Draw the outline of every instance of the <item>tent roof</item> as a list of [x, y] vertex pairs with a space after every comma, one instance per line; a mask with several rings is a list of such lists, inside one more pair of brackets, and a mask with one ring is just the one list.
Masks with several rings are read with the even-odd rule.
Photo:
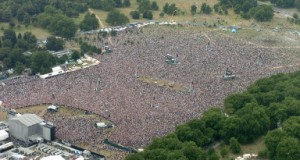
[[23, 115], [16, 117], [15, 117], [10, 120], [15, 120], [19, 121], [26, 126], [31, 126], [35, 124], [43, 122], [44, 120], [38, 116], [34, 114], [23, 114]]

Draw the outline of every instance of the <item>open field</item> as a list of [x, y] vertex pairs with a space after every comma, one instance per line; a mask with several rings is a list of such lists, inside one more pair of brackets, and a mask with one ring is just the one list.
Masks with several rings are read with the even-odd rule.
[[[16, 25], [13, 29], [15, 30], [16, 34], [20, 33], [31, 32], [39, 39], [45, 39], [51, 35], [49, 32], [44, 29], [30, 25], [26, 27], [25, 25], [20, 24], [16, 23]], [[9, 28], [8, 23], [0, 23], [0, 28], [7, 29]], [[0, 30], [0, 37], [3, 33], [3, 30]]]
[[216, 153], [219, 155], [220, 159], [221, 160], [228, 160], [233, 158], [234, 159], [239, 156], [242, 156], [244, 154], [257, 154], [265, 149], [264, 140], [264, 139], [265, 138], [261, 137], [254, 142], [250, 144], [245, 145], [241, 145], [241, 147], [242, 153], [238, 154], [233, 154], [230, 150], [229, 145], [224, 146], [228, 149], [229, 153], [226, 157], [222, 158], [221, 153], [220, 155], [221, 148], [220, 144], [219, 146], [215, 148]]

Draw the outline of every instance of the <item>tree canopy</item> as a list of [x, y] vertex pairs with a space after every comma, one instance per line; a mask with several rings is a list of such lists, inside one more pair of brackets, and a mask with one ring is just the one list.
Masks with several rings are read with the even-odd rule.
[[109, 12], [107, 16], [106, 21], [107, 23], [113, 26], [117, 26], [127, 24], [129, 21], [128, 17], [119, 11], [118, 10], [114, 10], [110, 12]]
[[[300, 147], [299, 143], [300, 127], [300, 99], [299, 95], [300, 87], [300, 71], [287, 74], [279, 74], [266, 78], [261, 79], [249, 86], [245, 92], [231, 95], [224, 100], [225, 111], [218, 108], [213, 108], [203, 113], [201, 118], [191, 120], [176, 127], [175, 132], [161, 138], [157, 138], [145, 148], [144, 152], [128, 155], [125, 160], [146, 159], [156, 158], [171, 159], [186, 159], [190, 160], [199, 159], [218, 159], [214, 152], [210, 150], [206, 153], [198, 147], [207, 147], [212, 143], [220, 140], [230, 144], [230, 148], [234, 154], [241, 152], [240, 143], [243, 144], [251, 143], [263, 135], [267, 134], [265, 137], [266, 152], [268, 157], [272, 160], [279, 159], [300, 159]], [[222, 156], [226, 156], [228, 152], [225, 147], [221, 149]]]
[[96, 14], [93, 14], [87, 13], [82, 21], [81, 21], [79, 26], [80, 30], [85, 31], [98, 29], [99, 27], [99, 22], [95, 15]]

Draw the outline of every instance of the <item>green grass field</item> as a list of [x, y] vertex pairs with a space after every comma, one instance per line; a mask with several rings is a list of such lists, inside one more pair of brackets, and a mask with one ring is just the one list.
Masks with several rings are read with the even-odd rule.
[[215, 148], [216, 153], [219, 155], [220, 159], [221, 160], [228, 160], [233, 158], [234, 159], [239, 156], [242, 156], [244, 154], [257, 154], [265, 149], [264, 140], [264, 139], [265, 138], [261, 137], [254, 142], [250, 144], [245, 145], [241, 145], [241, 147], [242, 153], [238, 154], [233, 154], [230, 150], [229, 146], [225, 146], [229, 151], [227, 156], [223, 158], [222, 157], [220, 153], [221, 147], [219, 146]]
[[[47, 31], [47, 30], [37, 27], [36, 27], [32, 25], [27, 26], [27, 27], [24, 25], [16, 23], [16, 25], [13, 29], [12, 27], [11, 29], [15, 30], [16, 34], [22, 33], [20, 34], [22, 34], [26, 32], [30, 32], [34, 34], [38, 39], [45, 39], [51, 35], [52, 34]], [[5, 29], [9, 29], [11, 27], [9, 27], [8, 23], [0, 23], [0, 34], [2, 37], [3, 33], [4, 28]]]

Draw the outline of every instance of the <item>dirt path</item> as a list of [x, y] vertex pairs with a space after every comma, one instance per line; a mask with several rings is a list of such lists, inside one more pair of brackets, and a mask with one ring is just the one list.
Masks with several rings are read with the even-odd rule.
[[[98, 15], [93, 12], [93, 10], [89, 8], [88, 10], [90, 14], [95, 14], [96, 17], [99, 22], [101, 28], [105, 28], [105, 27]], [[113, 44], [111, 40], [111, 37], [109, 36], [108, 38], [110, 45], [114, 45]]]

